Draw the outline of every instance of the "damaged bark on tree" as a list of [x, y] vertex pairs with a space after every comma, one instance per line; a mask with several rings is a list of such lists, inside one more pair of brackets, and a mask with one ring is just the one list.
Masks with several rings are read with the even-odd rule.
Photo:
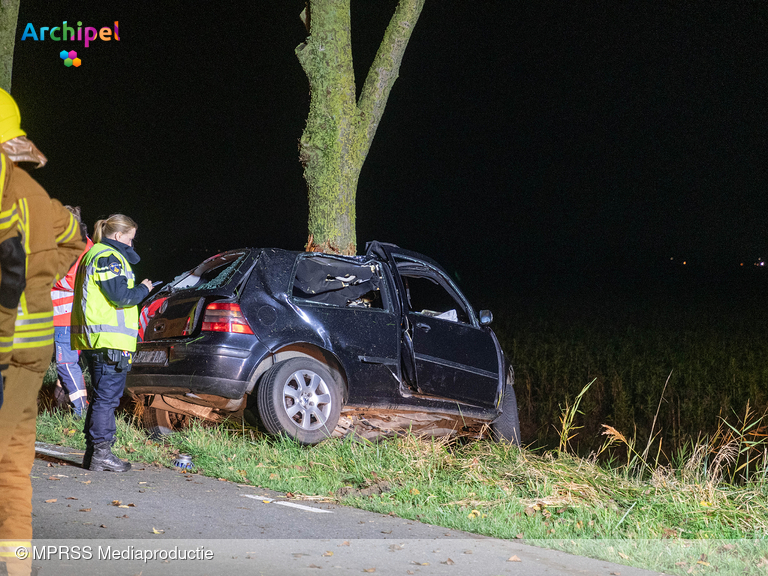
[[360, 172], [382, 116], [391, 88], [398, 76], [402, 57], [424, 4], [424, 0], [400, 0], [369, 71], [357, 101], [351, 45], [350, 0], [310, 0], [301, 16], [309, 33], [307, 40], [296, 48], [296, 54], [308, 78], [310, 87], [310, 108], [305, 129], [300, 140], [300, 157], [308, 190], [309, 209], [307, 250], [349, 255], [356, 253], [355, 216], [356, 189]]

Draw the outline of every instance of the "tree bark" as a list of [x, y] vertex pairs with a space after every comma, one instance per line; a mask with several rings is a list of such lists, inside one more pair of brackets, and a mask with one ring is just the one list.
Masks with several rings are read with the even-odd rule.
[[355, 99], [355, 82], [351, 46], [350, 0], [310, 0], [302, 18], [310, 33], [306, 41], [296, 48], [296, 54], [309, 80], [311, 100], [307, 123], [300, 141], [300, 156], [308, 189], [309, 211], [307, 250], [346, 254], [356, 254], [355, 215], [356, 191], [360, 172], [374, 137], [393, 84], [398, 76], [403, 55], [425, 0], [400, 0], [364, 84], [359, 101]]
[[0, 0], [0, 87], [10, 93], [11, 87], [14, 47], [20, 0]]

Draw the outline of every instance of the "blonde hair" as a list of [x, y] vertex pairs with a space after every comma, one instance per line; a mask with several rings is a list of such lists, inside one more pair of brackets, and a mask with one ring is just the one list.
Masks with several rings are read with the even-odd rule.
[[126, 233], [133, 229], [139, 228], [134, 220], [127, 216], [120, 214], [112, 214], [106, 219], [97, 221], [94, 226], [94, 234], [93, 239], [96, 243], [101, 242], [102, 239], [110, 236], [117, 232]]

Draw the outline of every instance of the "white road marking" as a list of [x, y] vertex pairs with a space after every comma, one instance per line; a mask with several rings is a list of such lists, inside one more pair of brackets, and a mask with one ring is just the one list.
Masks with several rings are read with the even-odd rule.
[[82, 452], [65, 452], [49, 450], [41, 447], [36, 444], [35, 451], [44, 454], [57, 457], [64, 456], [81, 456], [85, 454]]
[[280, 501], [276, 501], [272, 498], [259, 496], [255, 495], [241, 495], [242, 497], [246, 497], [266, 502], [304, 510], [316, 513], [334, 513], [330, 511], [314, 508], [307, 506], [294, 503], [290, 502]]

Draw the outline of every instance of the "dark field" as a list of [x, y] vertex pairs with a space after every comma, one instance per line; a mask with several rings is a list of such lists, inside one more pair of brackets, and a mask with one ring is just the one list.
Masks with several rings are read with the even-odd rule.
[[768, 335], [766, 331], [765, 287], [768, 282], [768, 271], [751, 267], [730, 275], [663, 267], [645, 275], [576, 275], [555, 281], [546, 274], [524, 278], [517, 284], [514, 296], [503, 301], [492, 297], [479, 303], [494, 310], [494, 327], [515, 368], [517, 393], [524, 443], [536, 446], [558, 446], [561, 410], [594, 378], [594, 382], [582, 400], [574, 425], [582, 427], [570, 443], [581, 455], [597, 449], [604, 443], [603, 424], [612, 426], [629, 438], [635, 437], [640, 451], [644, 450], [658, 409], [654, 435], [660, 433], [650, 453], [655, 456], [662, 441], [660, 461], [667, 461], [692, 442], [728, 430], [722, 419], [738, 428], [751, 424], [756, 442], [766, 430], [758, 421], [768, 407]]

